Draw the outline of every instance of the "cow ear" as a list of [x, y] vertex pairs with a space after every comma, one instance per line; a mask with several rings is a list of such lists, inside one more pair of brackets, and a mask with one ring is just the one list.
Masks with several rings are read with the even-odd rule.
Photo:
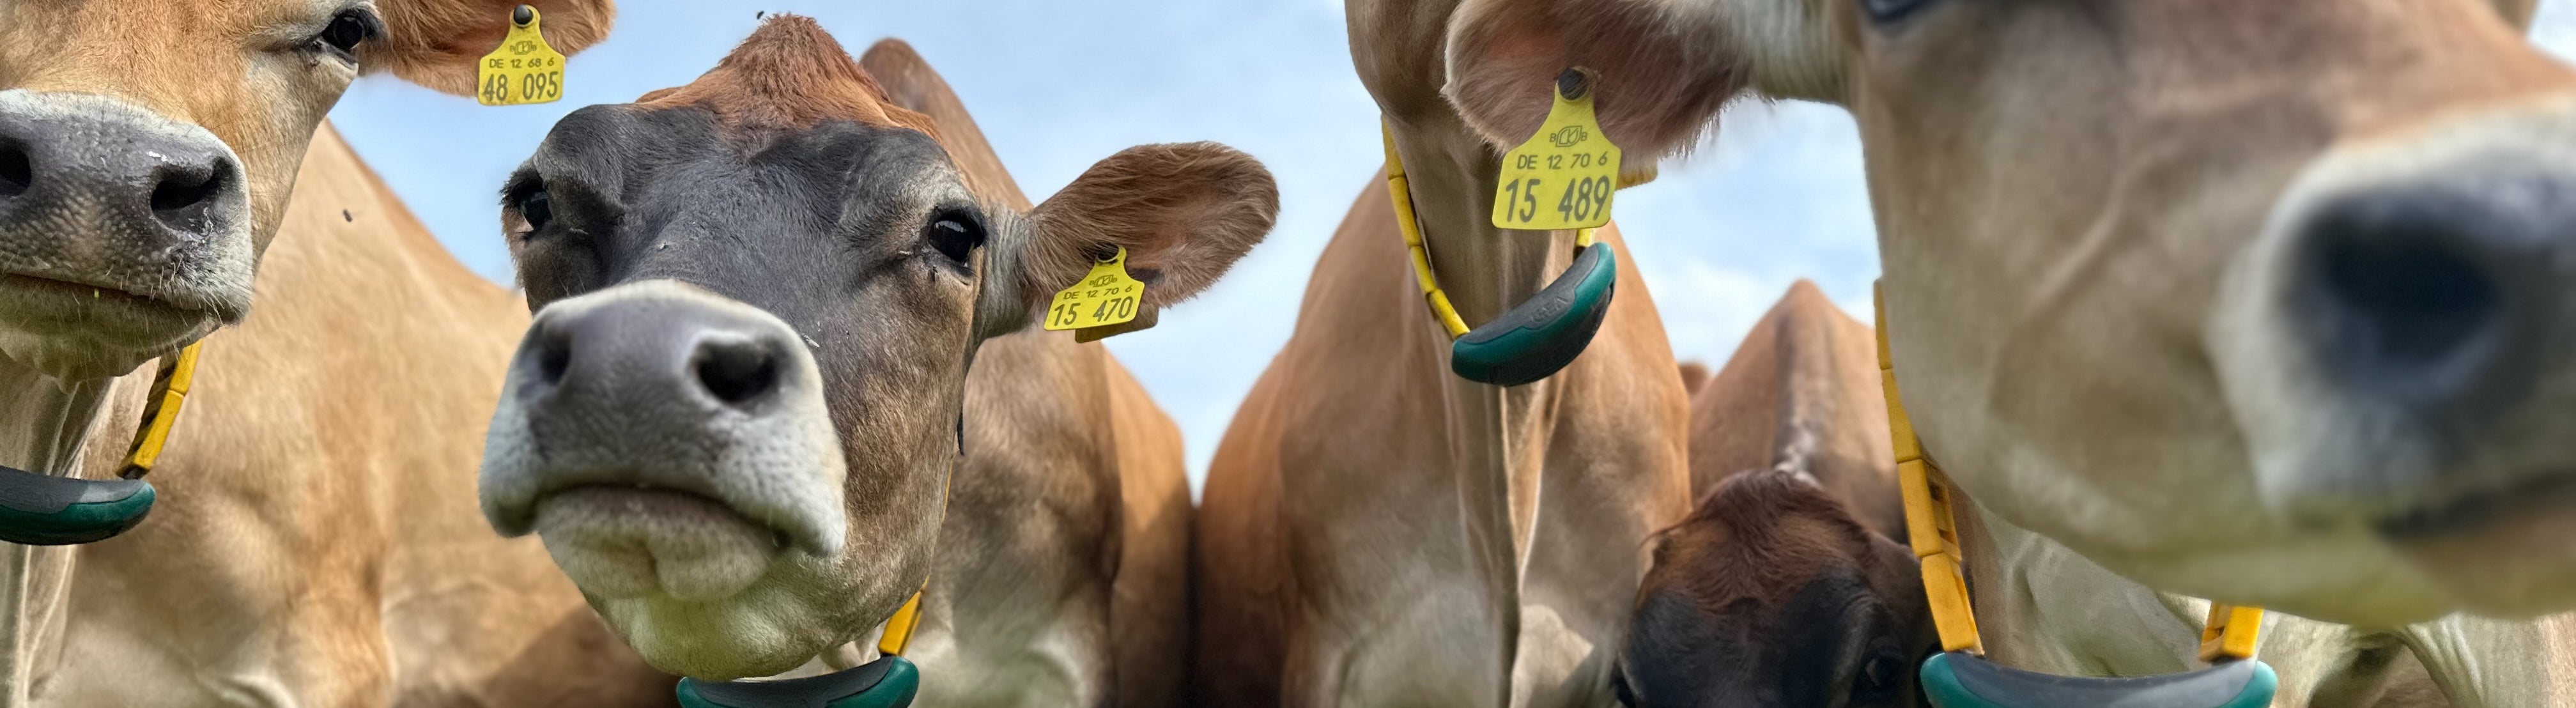
[[1278, 193], [1272, 177], [1260, 163], [1248, 155], [1217, 143], [1154, 144], [1130, 148], [1100, 161], [1030, 213], [1018, 240], [1005, 255], [1013, 267], [986, 276], [1011, 278], [1018, 306], [1040, 313], [1054, 293], [1077, 282], [1101, 258], [1125, 248], [1128, 274], [1146, 285], [1141, 307], [1147, 314], [1185, 299], [1207, 288], [1270, 232], [1278, 211]]
[[500, 45], [512, 25], [513, 10], [523, 3], [539, 11], [541, 33], [552, 48], [568, 57], [606, 38], [615, 15], [614, 0], [385, 0], [380, 4], [387, 35], [379, 46], [365, 51], [364, 58], [368, 71], [390, 71], [401, 78], [435, 90], [458, 95], [473, 95], [477, 84], [477, 62]]
[[[1687, 150], [1710, 125], [1719, 111], [1765, 70], [1769, 52], [1757, 57], [1738, 40], [1736, 24], [1753, 25], [1724, 13], [1784, 12], [1807, 16], [1809, 3], [1792, 0], [1744, 0], [1737, 2], [1673, 2], [1666, 0], [1467, 0], [1451, 15], [1446, 44], [1447, 79], [1443, 92], [1473, 128], [1496, 146], [1516, 146], [1535, 133], [1548, 114], [1557, 77], [1568, 68], [1587, 67], [1599, 77], [1594, 103], [1604, 134], [1630, 154], [1652, 158]], [[1760, 29], [1804, 36], [1808, 31], [1795, 24]], [[1834, 75], [1832, 67], [1799, 67], [1799, 74]], [[1635, 161], [1640, 168], [1654, 164], [1647, 159]]]

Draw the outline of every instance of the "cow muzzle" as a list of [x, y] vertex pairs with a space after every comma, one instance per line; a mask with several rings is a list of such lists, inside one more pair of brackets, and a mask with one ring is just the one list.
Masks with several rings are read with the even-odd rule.
[[86, 94], [40, 93], [21, 89], [0, 91], [0, 353], [53, 375], [80, 378], [119, 374], [245, 316], [249, 304], [254, 257], [252, 223], [243, 167], [231, 149], [199, 125], [181, 123], [113, 98]]
[[2543, 610], [2576, 586], [2576, 439], [2576, 312], [2576, 101], [2560, 101], [2445, 122], [2424, 130], [2332, 151], [2309, 166], [2279, 201], [2259, 239], [2232, 265], [2210, 324], [2211, 353], [2253, 457], [2257, 485], [2267, 506], [2291, 525], [2376, 534], [2450, 588], [2472, 609], [2513, 615]]
[[672, 281], [646, 281], [558, 302], [539, 312], [514, 360], [489, 433], [479, 485], [486, 519], [504, 535], [538, 534], [560, 567], [587, 593], [613, 598], [720, 599], [741, 592], [769, 573], [781, 555], [796, 554], [808, 563], [838, 558], [845, 543], [845, 463], [824, 402], [817, 366], [796, 330], [762, 310]]

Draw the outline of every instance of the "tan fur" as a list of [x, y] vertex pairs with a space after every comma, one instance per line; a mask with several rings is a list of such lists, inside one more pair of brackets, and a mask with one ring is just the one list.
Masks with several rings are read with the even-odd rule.
[[840, 45], [809, 17], [783, 15], [764, 23], [713, 68], [687, 85], [648, 92], [634, 104], [644, 109], [699, 108], [713, 112], [720, 124], [750, 128], [806, 128], [826, 120], [846, 120], [866, 125], [912, 129], [936, 137], [937, 132], [927, 116], [890, 103], [886, 92], [872, 76], [840, 49]]
[[1741, 472], [1789, 465], [1810, 473], [1868, 529], [1899, 540], [1905, 537], [1901, 501], [1897, 496], [1884, 399], [1880, 391], [1873, 330], [1842, 312], [1812, 282], [1801, 279], [1754, 326], [1719, 373], [1691, 401], [1691, 470], [1694, 499], [1708, 494], [1720, 480]]
[[[503, 363], [527, 317], [517, 298], [462, 269], [329, 128], [315, 129], [354, 73], [269, 54], [327, 22], [331, 6], [294, 0], [219, 0], [185, 3], [59, 1], [0, 3], [0, 88], [98, 93], [213, 132], [242, 159], [248, 179], [256, 242], [267, 252], [247, 321], [209, 337], [187, 409], [151, 479], [162, 492], [153, 516], [126, 535], [86, 547], [40, 549], [32, 578], [30, 695], [39, 706], [199, 706], [217, 702], [299, 706], [668, 704], [668, 683], [617, 644], [532, 542], [499, 540], [477, 521], [471, 474]], [[512, 3], [391, 0], [381, 3], [393, 37], [360, 50], [369, 68], [390, 68], [452, 91], [471, 86], [472, 56], [420, 54], [421, 47], [458, 45], [477, 32], [463, 18], [506, 18]], [[110, 410], [90, 432], [80, 474], [97, 478], [119, 467], [149, 376], [120, 378]], [[595, 40], [608, 24], [609, 2], [546, 4], [567, 53]]]
[[[39, 659], [34, 696], [41, 706], [196, 706], [228, 696], [257, 696], [315, 706], [449, 705], [468, 699], [495, 706], [667, 704], [669, 683], [616, 642], [532, 539], [502, 540], [479, 521], [472, 475], [493, 396], [527, 314], [516, 296], [464, 270], [327, 127], [305, 163], [300, 188], [258, 281], [258, 303], [244, 325], [210, 336], [189, 405], [152, 480], [164, 495], [150, 520], [127, 535], [75, 550], [56, 656]], [[121, 414], [93, 434], [85, 468], [111, 471], [135, 417]]]
[[[1475, 681], [1513, 676], [1497, 657], [1479, 653], [1503, 639], [1476, 630], [1482, 611], [1470, 602], [1474, 573], [1464, 552], [1456, 476], [1477, 473], [1451, 454], [1442, 388], [1458, 383], [1443, 362], [1448, 341], [1422, 306], [1381, 181], [1370, 180], [1315, 269], [1293, 337], [1248, 396], [1215, 455], [1197, 523], [1194, 693], [1199, 704], [1232, 706], [1426, 703], [1501, 705], [1508, 697]], [[1524, 612], [1548, 616], [1599, 651], [1572, 662], [1521, 665], [1559, 680], [1522, 686], [1542, 706], [1607, 700], [1606, 661], [1619, 640], [1642, 564], [1638, 547], [1647, 532], [1679, 518], [1685, 503], [1681, 385], [1641, 280], [1623, 252], [1618, 298], [1590, 350], [1550, 380], [1521, 389], [1543, 389], [1536, 403], [1538, 439], [1515, 439], [1515, 452], [1546, 473], [1523, 606], [1512, 606], [1513, 625]], [[1524, 645], [1572, 646], [1560, 633]], [[1601, 239], [1618, 248], [1616, 228], [1604, 228]]]
[[[1184, 677], [1175, 669], [1183, 663], [1188, 495], [1178, 429], [1102, 344], [1075, 344], [1069, 334], [1031, 330], [985, 343], [969, 380], [966, 461], [954, 478], [939, 564], [927, 598], [934, 615], [921, 636], [926, 704], [959, 705], [1030, 700], [1039, 704], [1173, 706]], [[870, 48], [859, 63], [896, 105], [924, 115], [980, 196], [1020, 210], [1030, 206], [950, 87], [908, 44], [889, 38]], [[1093, 682], [1050, 691], [1053, 676], [1024, 675], [1037, 639], [1068, 633], [1083, 637], [1076, 652], [1053, 658], [1064, 673]]]
[[454, 2], [382, 2], [388, 34], [381, 46], [369, 51], [370, 71], [383, 70], [416, 84], [459, 96], [474, 95], [478, 77], [474, 62], [497, 49], [513, 23], [513, 6], [526, 3], [538, 11], [540, 31], [549, 46], [567, 57], [606, 39], [613, 23], [614, 0], [525, 0], [506, 4]]

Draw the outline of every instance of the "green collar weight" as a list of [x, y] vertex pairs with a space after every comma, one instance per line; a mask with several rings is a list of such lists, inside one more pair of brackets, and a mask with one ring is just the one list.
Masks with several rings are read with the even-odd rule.
[[202, 343], [192, 343], [170, 356], [164, 356], [143, 415], [143, 425], [129, 452], [126, 464], [116, 479], [90, 479], [49, 475], [0, 465], [0, 541], [28, 545], [64, 545], [90, 543], [115, 536], [139, 524], [148, 514], [158, 496], [152, 486], [141, 478], [151, 470], [168, 439], [192, 381]]
[[879, 643], [880, 659], [845, 670], [814, 677], [769, 681], [704, 681], [683, 677], [675, 688], [682, 708], [908, 708], [918, 693], [920, 678], [919, 668], [902, 656], [919, 624], [922, 592], [918, 591], [888, 621]]

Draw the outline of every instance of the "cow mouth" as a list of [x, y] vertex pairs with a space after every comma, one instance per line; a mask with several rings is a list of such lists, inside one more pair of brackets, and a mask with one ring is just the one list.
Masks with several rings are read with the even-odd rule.
[[2429, 541], [2458, 536], [2484, 534], [2500, 526], [2526, 523], [2538, 516], [2552, 516], [2576, 506], [2576, 474], [2553, 474], [2530, 479], [2511, 485], [2459, 495], [2444, 501], [2424, 505], [2380, 519], [2373, 525], [2381, 536], [2395, 542]]
[[568, 486], [538, 496], [532, 505], [533, 527], [557, 563], [584, 592], [611, 597], [669, 597], [687, 600], [719, 599], [737, 594], [766, 574], [772, 563], [796, 545], [787, 530], [755, 520], [732, 505], [697, 491], [647, 485], [590, 483]]
[[80, 282], [47, 276], [0, 272], [0, 298], [6, 298], [17, 312], [12, 318], [62, 326], [80, 326], [101, 323], [139, 324], [151, 329], [186, 328], [221, 315], [210, 308], [114, 286]]

